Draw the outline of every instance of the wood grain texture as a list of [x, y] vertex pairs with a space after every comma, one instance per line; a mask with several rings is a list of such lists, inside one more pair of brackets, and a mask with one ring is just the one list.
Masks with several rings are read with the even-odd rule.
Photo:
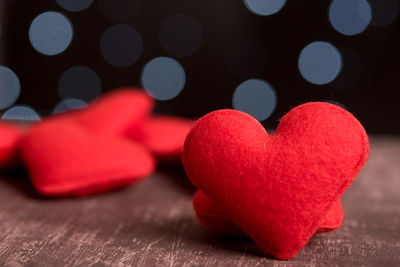
[[376, 137], [371, 140], [371, 151], [370, 160], [352, 186], [343, 197], [345, 219], [343, 227], [335, 232], [316, 236], [309, 243], [295, 258], [288, 262], [276, 261], [265, 256], [249, 239], [220, 237], [211, 233], [197, 222], [191, 206], [191, 198], [194, 191], [181, 170], [171, 170], [161, 169], [146, 181], [126, 189], [87, 198], [53, 200], [40, 197], [33, 190], [25, 174], [8, 174], [0, 179], [0, 265], [13, 266], [123, 266], [127, 265], [140, 266], [308, 266], [338, 265], [343, 266], [400, 266], [400, 138], [386, 137]]

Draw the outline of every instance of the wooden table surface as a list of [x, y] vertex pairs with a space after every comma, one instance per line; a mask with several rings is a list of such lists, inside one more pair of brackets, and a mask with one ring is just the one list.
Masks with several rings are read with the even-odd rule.
[[220, 237], [211, 233], [197, 222], [191, 204], [191, 200], [194, 189], [187, 180], [182, 170], [160, 169], [152, 176], [144, 182], [122, 190], [86, 198], [53, 200], [40, 197], [35, 193], [26, 176], [23, 172], [4, 175], [0, 180], [0, 265], [17, 266], [21, 265], [42, 266], [76, 265], [85, 266], [124, 265], [147, 266], [263, 266], [267, 265], [282, 266], [314, 265], [379, 266], [400, 266], [400, 138], [388, 137], [373, 137], [371, 141], [371, 151], [370, 160], [352, 186], [342, 198], [345, 212], [344, 226], [337, 231], [313, 237], [305, 248], [291, 261], [279, 261], [268, 258], [248, 239]]

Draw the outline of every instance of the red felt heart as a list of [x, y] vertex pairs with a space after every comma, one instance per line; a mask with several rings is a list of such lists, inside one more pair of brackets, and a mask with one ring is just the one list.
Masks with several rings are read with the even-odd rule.
[[268, 254], [280, 259], [290, 259], [303, 247], [318, 229], [329, 211], [352, 182], [366, 161], [369, 153], [369, 145], [367, 136], [363, 127], [350, 113], [335, 105], [317, 102], [302, 105], [292, 110], [282, 118], [275, 134], [271, 136], [267, 134], [261, 124], [252, 117], [240, 111], [228, 110], [215, 111], [205, 116], [196, 122], [186, 139], [182, 157], [184, 166], [188, 176], [192, 182], [220, 207], [224, 214], [228, 217], [248, 235]]
[[[205, 195], [202, 191], [198, 190], [194, 196], [193, 201], [193, 207], [196, 213], [197, 217], [201, 223], [211, 230], [217, 233], [225, 235], [240, 236], [246, 235], [241, 228], [236, 225], [229, 217], [224, 214], [222, 210], [218, 206], [218, 204]], [[319, 227], [316, 234], [323, 233], [331, 231], [341, 227], [343, 220], [344, 215], [340, 199], [330, 208], [324, 220]]]
[[104, 95], [99, 99], [84, 109], [59, 115], [54, 118], [69, 118], [74, 120], [93, 134], [120, 137], [125, 136], [144, 145], [161, 161], [172, 163], [180, 162], [180, 158], [185, 138], [193, 123], [192, 121], [185, 119], [167, 116], [151, 116], [151, 112], [154, 105], [154, 100], [142, 90], [138, 90], [135, 88], [121, 88], [113, 91]]
[[40, 193], [50, 196], [80, 196], [103, 192], [122, 187], [137, 181], [150, 174], [154, 169], [154, 161], [151, 155], [142, 145], [127, 139], [94, 135], [83, 129], [73, 121], [68, 119], [51, 119], [33, 126], [29, 133], [21, 141], [21, 152], [23, 160], [29, 172], [32, 183]]
[[193, 124], [191, 120], [167, 116], [152, 116], [145, 121], [143, 128], [143, 133], [142, 137], [132, 137], [136, 140], [140, 142], [145, 146], [160, 160], [164, 162], [175, 163], [180, 163], [181, 155], [185, 139]]
[[154, 105], [154, 100], [142, 90], [136, 90], [136, 88], [121, 88], [107, 93], [84, 109], [68, 112], [60, 115], [56, 117], [64, 118], [67, 117], [75, 120], [87, 130], [97, 135], [108, 136], [122, 136], [128, 133], [132, 134], [133, 133], [138, 137], [142, 137], [143, 133], [143, 125], [150, 115]]
[[18, 160], [18, 156], [17, 149], [21, 138], [24, 132], [18, 127], [7, 123], [1, 122], [0, 125], [0, 169], [7, 168], [11, 167], [17, 164]]

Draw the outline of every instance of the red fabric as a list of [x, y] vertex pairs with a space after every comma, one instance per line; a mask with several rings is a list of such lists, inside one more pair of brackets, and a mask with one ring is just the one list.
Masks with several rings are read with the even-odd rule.
[[71, 120], [58, 118], [48, 120], [33, 126], [29, 133], [21, 141], [21, 152], [23, 160], [29, 172], [31, 180], [35, 188], [42, 194], [49, 196], [80, 196], [98, 193], [122, 187], [133, 183], [145, 177], [153, 172], [155, 164], [152, 156], [143, 146], [133, 141], [121, 138], [93, 135]]
[[332, 205], [328, 211], [323, 222], [319, 227], [319, 228], [316, 233], [318, 234], [332, 231], [341, 227], [343, 222], [344, 214], [341, 201], [340, 202], [340, 199], [335, 202]]
[[57, 115], [36, 124], [24, 139], [21, 147], [23, 158], [35, 187], [41, 194], [53, 196], [76, 196], [87, 195], [107, 191], [127, 185], [150, 174], [154, 169], [154, 162], [153, 155], [162, 160], [177, 161], [180, 157], [186, 135], [190, 129], [192, 123], [187, 120], [164, 116], [150, 117], [154, 102], [145, 92], [131, 88], [124, 88], [107, 93], [86, 108]]
[[246, 235], [234, 222], [234, 221], [224, 214], [224, 212], [219, 208], [217, 203], [212, 200], [199, 189], [193, 197], [193, 207], [197, 217], [200, 222], [205, 226], [211, 230], [219, 234], [226, 235], [237, 236], [241, 236]]
[[23, 130], [19, 127], [4, 122], [0, 122], [0, 169], [8, 168], [12, 167], [18, 163], [18, 152], [17, 154], [19, 142], [23, 134]]
[[192, 121], [185, 119], [167, 116], [151, 116], [144, 124], [142, 138], [136, 138], [135, 140], [139, 141], [151, 151], [159, 160], [172, 163], [180, 163], [181, 155], [185, 139], [193, 124]]
[[55, 117], [68, 117], [74, 119], [93, 134], [105, 136], [120, 136], [134, 132], [137, 137], [142, 137], [143, 133], [143, 124], [149, 117], [152, 111], [154, 104], [154, 100], [142, 90], [136, 90], [136, 88], [121, 88], [107, 93], [84, 109], [68, 112]]
[[[197, 217], [201, 223], [211, 230], [217, 233], [224, 235], [241, 236], [246, 234], [227, 216], [223, 212], [218, 206], [218, 205], [205, 195], [202, 191], [198, 190], [195, 195], [193, 199], [193, 206]], [[338, 228], [342, 225], [344, 215], [342, 207], [340, 200], [338, 200], [329, 210], [324, 220], [319, 227], [316, 234], [332, 231]]]
[[287, 260], [296, 255], [321, 226], [329, 211], [352, 182], [366, 162], [369, 151], [368, 138], [364, 129], [354, 116], [340, 107], [327, 103], [316, 102], [302, 105], [292, 110], [282, 118], [275, 134], [270, 137], [261, 124], [248, 114], [233, 110], [221, 110], [210, 113], [196, 122], [186, 139], [182, 157], [185, 169], [190, 180], [213, 201], [218, 204], [222, 211], [227, 216], [248, 235], [268, 254], [279, 259]]
[[55, 118], [70, 118], [75, 120], [86, 129], [94, 134], [120, 137], [125, 136], [133, 140], [141, 143], [149, 149], [158, 160], [171, 163], [180, 163], [181, 152], [183, 148], [184, 141], [193, 123], [191, 120], [167, 116], [150, 116], [154, 105], [154, 100], [142, 90], [138, 90], [135, 88], [121, 88], [104, 95], [99, 99], [84, 109], [70, 112], [56, 116]]

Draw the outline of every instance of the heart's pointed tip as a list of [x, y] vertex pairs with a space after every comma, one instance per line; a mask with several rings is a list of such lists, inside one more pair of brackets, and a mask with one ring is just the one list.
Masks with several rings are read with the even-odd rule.
[[327, 213], [323, 221], [315, 234], [319, 234], [333, 231], [341, 227], [343, 223], [344, 215], [342, 204], [340, 199], [337, 200], [337, 201], [332, 204]]

